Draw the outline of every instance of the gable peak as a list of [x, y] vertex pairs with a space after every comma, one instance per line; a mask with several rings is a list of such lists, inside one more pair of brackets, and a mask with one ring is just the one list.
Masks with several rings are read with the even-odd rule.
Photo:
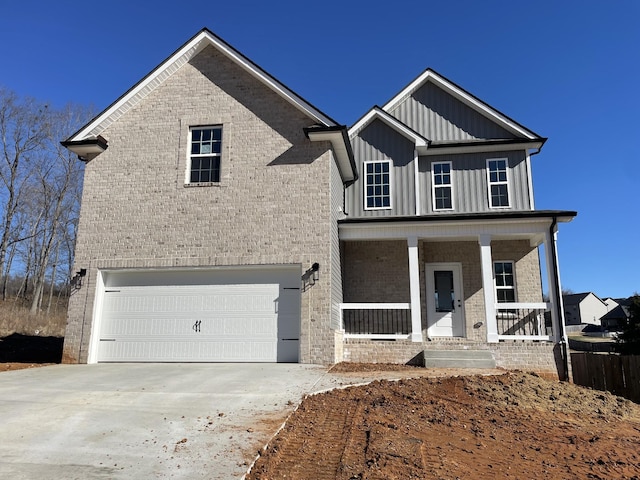
[[486, 103], [431, 68], [428, 68], [419, 75], [386, 103], [381, 108], [390, 114], [394, 109], [422, 87], [428, 83], [432, 84], [463, 103], [478, 113], [511, 133], [517, 137], [529, 140], [541, 140], [542, 137]]

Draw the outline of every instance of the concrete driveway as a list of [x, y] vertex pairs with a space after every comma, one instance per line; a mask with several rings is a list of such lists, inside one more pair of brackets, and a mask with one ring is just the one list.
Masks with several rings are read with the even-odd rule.
[[23, 479], [148, 479], [152, 478], [219, 479], [241, 478], [261, 447], [267, 442], [305, 394], [321, 388], [327, 369], [319, 366], [291, 364], [101, 364], [97, 365], [62, 365], [0, 373], [0, 478]]

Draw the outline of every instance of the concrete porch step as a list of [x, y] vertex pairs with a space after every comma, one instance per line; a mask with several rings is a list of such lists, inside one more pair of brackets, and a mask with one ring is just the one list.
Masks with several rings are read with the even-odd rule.
[[457, 350], [424, 350], [424, 366], [428, 368], [478, 368], [489, 369], [496, 368], [495, 360], [491, 351], [485, 350], [455, 349]]

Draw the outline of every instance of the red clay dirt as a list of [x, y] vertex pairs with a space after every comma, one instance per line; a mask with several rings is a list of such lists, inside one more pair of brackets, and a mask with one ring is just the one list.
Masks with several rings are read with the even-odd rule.
[[[375, 480], [390, 479], [524, 479], [531, 478], [560, 479], [640, 479], [640, 406], [622, 398], [566, 383], [546, 380], [534, 374], [513, 372], [492, 376], [465, 376], [442, 378], [417, 378], [394, 381], [375, 381], [369, 385], [345, 388], [307, 397], [264, 451], [247, 476], [247, 480], [306, 479]], [[382, 367], [343, 366], [336, 370], [363, 372]]]

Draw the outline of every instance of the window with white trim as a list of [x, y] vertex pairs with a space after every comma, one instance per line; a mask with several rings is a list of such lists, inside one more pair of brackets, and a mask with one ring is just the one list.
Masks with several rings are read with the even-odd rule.
[[211, 184], [220, 182], [220, 174], [222, 143], [222, 126], [199, 126], [197, 127], [191, 127], [189, 133], [189, 151], [186, 180], [187, 184]]
[[442, 210], [453, 210], [452, 162], [437, 162], [432, 164], [432, 185], [433, 207], [433, 211]]
[[365, 210], [380, 209], [391, 209], [391, 196], [390, 192], [391, 186], [391, 161], [386, 160], [380, 161], [370, 161], [364, 162], [365, 174]]
[[511, 261], [496, 261], [494, 264], [494, 274], [496, 293], [496, 299], [497, 303], [516, 303], [516, 293], [514, 267], [514, 263]]
[[487, 159], [487, 169], [489, 192], [489, 205], [493, 208], [500, 208], [509, 207], [508, 168], [508, 162], [506, 158], [504, 159]]

